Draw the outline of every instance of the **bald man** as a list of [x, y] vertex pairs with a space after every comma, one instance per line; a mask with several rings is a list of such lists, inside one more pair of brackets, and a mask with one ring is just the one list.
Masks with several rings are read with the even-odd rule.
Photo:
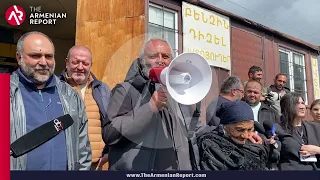
[[97, 79], [91, 71], [92, 63], [92, 54], [89, 48], [85, 46], [80, 45], [76, 45], [71, 48], [68, 53], [66, 60], [66, 69], [62, 73], [60, 77], [61, 80], [65, 81], [73, 87], [80, 95], [84, 102], [86, 106], [86, 113], [88, 117], [89, 125], [89, 136], [92, 152], [92, 163], [91, 170], [95, 170], [108, 169], [108, 153], [107, 155], [108, 149], [102, 139], [102, 134], [101, 130], [102, 122], [104, 122], [106, 117], [106, 112], [109, 101], [110, 95], [110, 90], [108, 86]]
[[11, 108], [10, 139], [11, 143], [25, 134], [47, 122], [66, 114], [70, 114], [74, 121], [73, 125], [65, 130], [49, 141], [23, 156], [16, 158], [10, 157], [10, 170], [89, 170], [91, 166], [91, 151], [88, 133], [88, 122], [85, 110], [85, 106], [81, 100], [77, 92], [72, 89], [67, 83], [60, 81], [58, 77], [53, 74], [55, 67], [55, 50], [51, 39], [46, 35], [40, 32], [33, 31], [22, 35], [18, 41], [17, 46], [16, 58], [20, 67], [11, 75], [10, 86], [11, 99], [10, 108]]
[[[262, 89], [263, 89], [262, 85], [259, 81], [253, 80], [249, 80], [245, 86], [245, 89], [244, 98], [248, 105], [249, 104], [253, 112], [254, 117], [254, 121], [261, 124], [262, 127], [267, 128], [264, 124], [271, 124], [280, 123], [280, 117], [276, 111], [263, 103], [259, 102], [262, 95]], [[279, 147], [280, 142], [278, 140], [278, 147], [275, 145], [268, 145], [268, 147], [273, 151], [270, 151], [270, 158], [268, 162], [268, 168], [273, 169], [277, 169], [277, 164], [279, 156], [280, 146]], [[268, 137], [269, 139], [263, 134], [258, 134], [261, 136], [266, 144], [274, 144], [277, 142], [274, 140], [278, 138], [276, 137]], [[264, 130], [269, 131], [269, 128]]]
[[202, 129], [200, 118], [192, 118], [195, 110], [190, 106], [179, 104], [173, 99], [169, 95], [165, 87], [159, 87], [154, 82], [149, 79], [149, 72], [152, 67], [161, 66], [168, 66], [172, 60], [172, 49], [167, 41], [159, 38], [154, 38], [145, 42], [141, 50], [140, 57], [133, 62], [127, 74], [125, 81], [116, 85], [113, 89], [107, 113], [107, 121], [103, 129], [104, 141], [110, 146], [109, 157], [110, 170], [190, 170], [198, 168], [196, 163], [198, 158], [195, 133]]

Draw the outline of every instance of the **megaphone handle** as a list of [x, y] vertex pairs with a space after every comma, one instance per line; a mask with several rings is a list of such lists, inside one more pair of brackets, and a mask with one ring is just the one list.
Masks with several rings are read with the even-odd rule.
[[159, 83], [155, 83], [155, 90], [156, 90], [162, 87], [163, 86]]
[[196, 104], [196, 108], [194, 112], [193, 117], [200, 117], [201, 111], [201, 101]]

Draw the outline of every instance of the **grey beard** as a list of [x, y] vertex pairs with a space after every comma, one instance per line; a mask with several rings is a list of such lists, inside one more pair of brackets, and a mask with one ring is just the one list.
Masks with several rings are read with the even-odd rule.
[[21, 70], [24, 75], [30, 80], [34, 83], [38, 85], [40, 85], [46, 83], [49, 79], [53, 73], [55, 68], [55, 63], [54, 65], [52, 69], [51, 70], [48, 66], [44, 68], [49, 69], [49, 75], [47, 76], [39, 76], [35, 75], [35, 69], [32, 68], [26, 65], [23, 59], [21, 59]]
[[148, 79], [149, 77], [149, 73], [152, 67], [152, 66], [148, 64], [143, 63], [141, 64], [142, 68], [142, 71], [143, 75], [147, 77]]

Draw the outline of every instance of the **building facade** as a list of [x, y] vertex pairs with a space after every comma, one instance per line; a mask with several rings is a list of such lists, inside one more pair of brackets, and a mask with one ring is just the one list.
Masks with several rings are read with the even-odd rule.
[[[184, 1], [172, 0], [138, 0], [133, 4], [126, 4], [122, 12], [117, 12], [113, 11], [116, 6], [111, 4], [109, 9], [111, 13], [109, 24], [111, 29], [115, 29], [120, 32], [114, 34], [112, 38], [119, 38], [123, 41], [117, 46], [109, 39], [108, 47], [113, 47], [108, 50], [109, 56], [108, 67], [102, 66], [96, 67], [96, 71], [103, 72], [102, 79], [113, 87], [116, 82], [122, 81], [133, 59], [137, 57], [144, 38], [161, 37], [169, 41], [176, 55], [185, 52], [195, 52], [201, 54], [212, 66], [214, 81], [210, 93], [203, 102], [204, 107], [211, 102], [212, 98], [218, 95], [218, 89], [223, 80], [230, 75], [239, 77], [245, 82], [248, 78], [247, 71], [253, 65], [259, 65], [264, 71], [263, 82], [264, 86], [270, 86], [273, 82], [275, 75], [280, 72], [288, 75], [288, 80], [287, 85], [292, 91], [301, 93], [304, 96], [307, 106], [315, 99], [319, 98], [319, 72], [317, 60], [319, 53], [319, 47], [305, 42], [254, 22], [217, 8], [210, 5], [199, 0], [188, 0]], [[119, 70], [114, 70], [116, 64], [109, 66], [119, 59], [124, 62]], [[114, 79], [114, 71], [116, 71], [118, 79]], [[83, 12], [80, 7], [78, 14]], [[79, 40], [79, 42], [83, 42], [87, 43], [88, 41]], [[309, 114], [307, 119], [310, 119]]]
[[[142, 45], [146, 38], [159, 37], [167, 39], [174, 51], [174, 56], [184, 52], [195, 52], [201, 54], [212, 67], [213, 75], [213, 83], [209, 94], [203, 101], [203, 107], [210, 103], [213, 97], [218, 95], [220, 85], [224, 79], [231, 75], [240, 77], [244, 81], [248, 80], [247, 70], [253, 65], [258, 65], [264, 70], [263, 85], [270, 87], [276, 74], [280, 72], [287, 74], [288, 78], [287, 86], [293, 91], [302, 93], [308, 106], [315, 99], [320, 99], [318, 58], [320, 48], [262, 25], [215, 7], [200, 0], [120, 0], [97, 0], [93, 2], [85, 0], [69, 0], [64, 7], [68, 12], [68, 17], [74, 17], [75, 34], [69, 33], [71, 38], [58, 39], [62, 34], [57, 34], [57, 40], [53, 42], [58, 43], [57, 50], [57, 75], [64, 67], [64, 59], [69, 48], [74, 44], [80, 44], [88, 46], [93, 52], [93, 72], [101, 79], [111, 87], [123, 81], [131, 64], [138, 56]], [[15, 46], [13, 42], [9, 45], [0, 43], [1, 50], [9, 49], [0, 53], [0, 58], [4, 54], [11, 63], [15, 55]], [[11, 71], [7, 67], [16, 65], [0, 60], [0, 71]], [[68, 4], [74, 4], [75, 7], [68, 7]], [[6, 41], [15, 42], [12, 38]], [[6, 35], [4, 39], [10, 36]], [[61, 25], [60, 29], [65, 26]]]

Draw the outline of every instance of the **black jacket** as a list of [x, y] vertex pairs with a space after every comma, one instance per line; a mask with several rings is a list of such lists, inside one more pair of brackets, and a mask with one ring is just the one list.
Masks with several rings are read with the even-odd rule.
[[[110, 146], [109, 157], [110, 170], [192, 170], [190, 159], [188, 138], [188, 131], [191, 125], [190, 119], [192, 112], [189, 106], [184, 106], [175, 102], [173, 99], [169, 98], [167, 102], [168, 108], [154, 114], [149, 103], [149, 101], [155, 89], [154, 83], [143, 75], [138, 59], [136, 59], [131, 66], [126, 77], [125, 82], [116, 85], [112, 91], [112, 95], [107, 112], [107, 120], [103, 128], [103, 140]], [[202, 126], [199, 120], [195, 131]]]
[[266, 146], [259, 144], [253, 144], [249, 142], [243, 145], [235, 143], [231, 138], [227, 137], [221, 132], [219, 130], [209, 132], [202, 135], [198, 138], [198, 143], [200, 158], [200, 166], [201, 170], [267, 170], [268, 152]]
[[[300, 159], [299, 152], [303, 143], [300, 137], [295, 133], [294, 134], [286, 132], [280, 127], [276, 128], [282, 131], [277, 133], [282, 145], [281, 152], [281, 156], [279, 164], [279, 169], [282, 170], [315, 170], [315, 169], [319, 170], [320, 168], [320, 157], [318, 154], [317, 157], [317, 163], [315, 163], [301, 162]], [[304, 127], [305, 126], [308, 143], [309, 145], [313, 145], [320, 146], [320, 125], [319, 123], [311, 122], [303, 122]]]
[[261, 106], [258, 113], [258, 120], [260, 124], [262, 124], [266, 121], [271, 121], [272, 124], [276, 123], [280, 123], [280, 117], [276, 111], [265, 104], [263, 103], [261, 103]]

